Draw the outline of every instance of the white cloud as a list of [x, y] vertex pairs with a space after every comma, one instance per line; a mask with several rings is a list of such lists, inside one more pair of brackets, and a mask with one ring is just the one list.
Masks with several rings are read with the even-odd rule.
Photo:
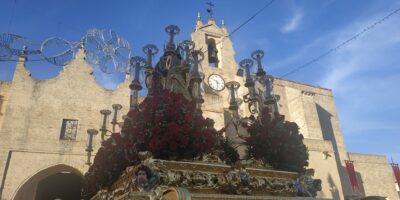
[[[400, 130], [398, 113], [400, 109], [400, 86], [400, 61], [399, 57], [400, 47], [400, 27], [397, 23], [400, 19], [400, 15], [396, 14], [362, 35], [336, 51], [313, 64], [314, 70], [305, 75], [303, 70], [298, 73], [307, 79], [302, 81], [318, 80], [313, 84], [332, 89], [334, 94], [342, 130], [349, 150], [362, 153], [373, 152], [379, 152], [388, 156], [393, 155], [392, 150], [395, 146], [390, 141], [400, 141], [400, 135], [397, 134]], [[287, 69], [287, 66], [297, 66], [304, 63], [334, 47], [351, 37], [387, 14], [387, 11], [373, 16], [368, 19], [356, 22], [321, 36], [298, 51], [291, 57], [273, 65], [281, 71]], [[362, 142], [376, 139], [378, 134], [383, 144], [376, 147], [370, 147]]]
[[282, 27], [281, 31], [285, 33], [295, 31], [299, 26], [303, 17], [303, 13], [300, 11], [296, 11], [292, 17], [292, 18], [289, 19], [286, 24]]
[[[379, 80], [378, 85], [367, 80], [375, 79], [387, 70], [400, 70], [400, 64], [398, 59], [398, 53], [400, 41], [400, 27], [395, 25], [399, 17], [394, 16], [393, 19], [389, 20], [355, 40], [354, 40], [329, 56], [323, 62], [329, 70], [325, 77], [321, 80], [319, 84], [333, 89], [337, 92], [350, 92], [346, 89], [358, 89], [357, 84], [359, 86], [368, 85], [370, 89], [378, 86], [387, 81], [385, 78]], [[335, 46], [369, 25], [373, 23], [373, 20], [367, 20], [363, 22], [357, 23], [351, 25], [343, 31], [338, 33], [338, 37], [334, 39], [335, 43], [329, 46]], [[374, 17], [375, 21], [378, 18]], [[365, 82], [359, 80], [365, 80]]]
[[[324, 67], [327, 71], [316, 84], [332, 89], [337, 103], [339, 118], [340, 116], [343, 132], [347, 137], [361, 134], [363, 138], [370, 138], [376, 134], [380, 134], [382, 141], [400, 140], [400, 136], [392, 133], [400, 133], [400, 127], [398, 124], [398, 116], [400, 96], [400, 61], [398, 52], [400, 52], [400, 26], [396, 25], [400, 19], [400, 15], [393, 15], [391, 19], [387, 20], [341, 48], [324, 59], [320, 61], [320, 65]], [[337, 32], [337, 36], [332, 38], [332, 42], [327, 44], [328, 47], [336, 46], [364, 28], [372, 24], [387, 13], [381, 13], [366, 20], [351, 24], [342, 31]], [[365, 151], [362, 146], [355, 141], [348, 140], [347, 143], [357, 151]], [[382, 150], [391, 147], [385, 146], [381, 146]]]

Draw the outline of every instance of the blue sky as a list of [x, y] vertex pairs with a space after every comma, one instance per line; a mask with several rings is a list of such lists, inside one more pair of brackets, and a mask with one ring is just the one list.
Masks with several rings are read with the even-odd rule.
[[[360, 153], [384, 154], [400, 163], [400, 116], [400, 12], [390, 18], [335, 52], [304, 69], [284, 78], [333, 89], [342, 130], [348, 151]], [[148, 0], [144, 1], [78, 0], [61, 1], [47, 0], [17, 0], [13, 10], [14, 0], [3, 0], [0, 9], [0, 32], [13, 32], [39, 43], [52, 36], [58, 36], [70, 41], [78, 41], [90, 28], [111, 29], [127, 39], [133, 48], [133, 55], [142, 55], [141, 48], [149, 42], [161, 47], [167, 38], [163, 28], [169, 24], [177, 24], [182, 30], [177, 40], [189, 39], [194, 28], [197, 12], [201, 13], [203, 20], [207, 19], [205, 0]], [[287, 1], [276, 1], [231, 37], [236, 51], [236, 62], [248, 57], [254, 49], [264, 49], [265, 55], [263, 63], [269, 73], [279, 77], [324, 53], [400, 7], [400, 1], [361, 0]], [[224, 19], [229, 31], [233, 30], [250, 17], [269, 0], [214, 0], [215, 8], [215, 18], [218, 24]], [[28, 62], [27, 66], [35, 79], [48, 79], [57, 75], [61, 68], [45, 62]], [[125, 78], [123, 74], [105, 75], [96, 70], [95, 74], [99, 83], [107, 88], [113, 88]], [[11, 80], [15, 66], [15, 62], [0, 62], [0, 80]]]

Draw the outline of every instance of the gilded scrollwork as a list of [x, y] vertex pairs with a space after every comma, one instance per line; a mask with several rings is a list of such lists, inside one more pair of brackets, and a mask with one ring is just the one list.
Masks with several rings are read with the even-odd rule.
[[234, 169], [225, 173], [216, 173], [204, 171], [195, 171], [175, 170], [159, 171], [160, 179], [159, 185], [178, 186], [198, 190], [212, 190], [216, 192], [231, 194], [251, 195], [255, 191], [262, 191], [278, 193], [294, 193], [293, 180], [289, 179], [255, 176], [253, 176], [245, 170], [240, 170]]
[[[212, 192], [218, 194], [255, 195], [280, 194], [286, 196], [293, 196], [296, 192], [294, 185], [294, 178], [285, 174], [285, 172], [274, 171], [274, 176], [271, 176], [271, 170], [258, 168], [254, 168], [263, 164], [250, 161], [238, 168], [227, 167], [226, 165], [216, 164], [201, 161], [194, 163], [158, 160], [147, 158], [144, 162], [158, 178], [154, 188], [150, 192], [155, 195], [157, 190], [161, 190], [161, 188], [172, 188], [180, 187], [185, 188], [190, 191], [203, 191]], [[126, 193], [132, 192], [136, 193], [139, 192], [133, 182], [128, 180], [134, 180], [134, 175], [135, 167], [131, 167], [126, 170], [120, 178], [121, 181], [116, 185], [112, 186], [112, 191], [103, 190], [98, 193], [97, 199], [106, 200], [111, 199]], [[244, 166], [251, 167], [247, 170]], [[162, 190], [157, 193], [162, 194]]]

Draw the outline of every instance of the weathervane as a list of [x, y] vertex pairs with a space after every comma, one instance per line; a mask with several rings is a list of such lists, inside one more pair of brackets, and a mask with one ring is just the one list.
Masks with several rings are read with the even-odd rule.
[[211, 20], [213, 17], [213, 7], [215, 7], [215, 6], [212, 2], [208, 2], [207, 4], [209, 7], [208, 6], [207, 11], [209, 13]]

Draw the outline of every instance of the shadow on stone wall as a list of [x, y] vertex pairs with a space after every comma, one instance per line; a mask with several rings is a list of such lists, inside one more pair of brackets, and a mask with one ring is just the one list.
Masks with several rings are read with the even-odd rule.
[[332, 197], [332, 199], [340, 199], [339, 191], [338, 190], [335, 183], [334, 182], [332, 178], [331, 174], [328, 174], [328, 179], [329, 189], [331, 193]]
[[323, 137], [324, 140], [328, 140], [332, 142], [332, 146], [334, 151], [337, 166], [341, 182], [342, 189], [344, 194], [348, 193], [350, 188], [345, 187], [350, 185], [348, 179], [346, 170], [344, 166], [342, 166], [341, 161], [342, 160], [339, 154], [339, 150], [337, 145], [337, 141], [334, 132], [332, 124], [331, 119], [333, 115], [318, 104], [316, 104], [316, 107], [322, 131]]
[[356, 176], [360, 189], [361, 195], [364, 196], [365, 196], [365, 191], [363, 183], [363, 181], [361, 173], [360, 173], [356, 171], [355, 174], [356, 172]]
[[3, 115], [2, 110], [4, 100], [4, 96], [0, 95], [0, 115]]
[[336, 159], [340, 159], [338, 152], [338, 149], [334, 132], [332, 125], [331, 120], [332, 115], [318, 104], [316, 104], [317, 111], [322, 131], [323, 137], [324, 140], [328, 140], [332, 142], [333, 148], [333, 149], [335, 152]]

